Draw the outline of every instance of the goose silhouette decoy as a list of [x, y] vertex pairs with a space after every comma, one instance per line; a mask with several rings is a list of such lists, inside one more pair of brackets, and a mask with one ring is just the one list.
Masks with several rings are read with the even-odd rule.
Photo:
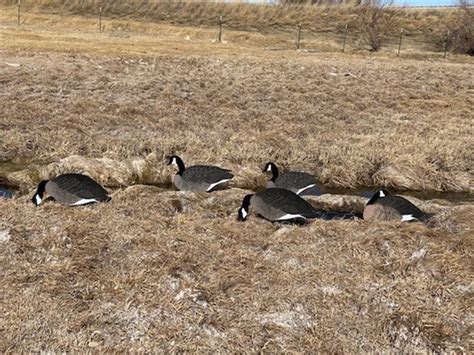
[[272, 162], [267, 162], [262, 172], [270, 172], [272, 175], [271, 179], [267, 182], [267, 188], [274, 188], [274, 187], [286, 189], [291, 191], [299, 195], [303, 192], [315, 186], [316, 184], [316, 178], [315, 176], [305, 172], [288, 171], [280, 175], [277, 166]]
[[363, 212], [363, 219], [368, 221], [377, 220], [398, 220], [403, 222], [407, 221], [426, 220], [427, 215], [412, 203], [403, 197], [390, 194], [387, 190], [381, 189], [375, 193], [367, 202]]
[[285, 189], [277, 188], [271, 188], [254, 194], [250, 194], [245, 196], [238, 211], [238, 221], [246, 221], [250, 207], [262, 217], [272, 222], [281, 221], [304, 222], [309, 219], [313, 219], [317, 218], [326, 220], [339, 219], [355, 219], [356, 215], [349, 213], [343, 213], [320, 211], [314, 209], [314, 207], [301, 197], [293, 192]]
[[71, 206], [77, 206], [100, 202], [105, 202], [110, 201], [111, 197], [108, 196], [108, 192], [100, 185], [88, 176], [80, 174], [62, 174], [50, 180], [41, 181], [38, 185], [37, 190], [32, 198], [32, 202], [38, 207], [46, 197], [50, 197], [60, 203]]
[[176, 155], [168, 157], [168, 165], [177, 165], [178, 169], [177, 173], [173, 178], [174, 185], [180, 190], [198, 192], [210, 192], [218, 186], [232, 179], [234, 176], [229, 170], [214, 166], [202, 165], [197, 165], [186, 168], [182, 159]]

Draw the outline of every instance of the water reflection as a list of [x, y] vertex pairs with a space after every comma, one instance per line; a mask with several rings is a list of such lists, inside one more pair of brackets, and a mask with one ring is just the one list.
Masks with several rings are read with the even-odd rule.
[[5, 187], [4, 186], [0, 186], [0, 198], [12, 198], [13, 196], [13, 192], [9, 190]]

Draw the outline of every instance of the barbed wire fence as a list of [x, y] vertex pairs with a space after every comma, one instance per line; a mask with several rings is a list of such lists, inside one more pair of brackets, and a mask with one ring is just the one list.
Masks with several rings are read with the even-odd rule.
[[[287, 38], [288, 45], [276, 47], [265, 47], [266, 50], [285, 50], [294, 49], [305, 52], [331, 52], [338, 51], [342, 52], [367, 50], [368, 46], [364, 42], [364, 34], [347, 24], [342, 27], [325, 30], [317, 30], [309, 26], [299, 23], [294, 29], [288, 25], [276, 26], [280, 28], [280, 34], [287, 31]], [[404, 29], [400, 29], [399, 35], [387, 34], [383, 36], [383, 51], [394, 52], [398, 57], [402, 57], [408, 43], [411, 46], [416, 45], [429, 51], [441, 53], [445, 59], [450, 49], [450, 34], [447, 30], [444, 39], [439, 39], [440, 44], [434, 45], [432, 41], [423, 40], [419, 39], [421, 32], [414, 33]], [[34, 11], [33, 5], [30, 7], [24, 4], [27, 1], [17, 0], [17, 26], [24, 24], [29, 11]], [[215, 25], [217, 29], [216, 41], [221, 43], [226, 29], [236, 30], [233, 25], [226, 26], [226, 22], [224, 16], [220, 15], [216, 21]], [[97, 10], [98, 32], [102, 33], [106, 31], [104, 22], [109, 20], [103, 6], [98, 6]], [[411, 8], [454, 8], [460, 6], [454, 5], [448, 6], [415, 6]], [[238, 31], [256, 32], [265, 35], [265, 33], [256, 29], [246, 30], [239, 27]], [[293, 31], [296, 35], [294, 41], [290, 39]], [[121, 18], [114, 14], [113, 19], [119, 19]], [[327, 45], [321, 45], [325, 38]], [[208, 1], [202, 1], [202, 3], [208, 3]], [[188, 24], [192, 26], [193, 22]]]

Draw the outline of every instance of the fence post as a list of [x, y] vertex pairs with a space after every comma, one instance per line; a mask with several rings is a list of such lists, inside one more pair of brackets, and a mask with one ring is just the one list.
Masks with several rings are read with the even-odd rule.
[[296, 44], [296, 48], [298, 51], [300, 47], [301, 31], [302, 27], [300, 23], [298, 26], [298, 31]]
[[344, 34], [343, 45], [342, 52], [345, 52], [346, 41], [348, 29], [348, 25], [346, 23], [344, 30]]
[[404, 31], [402, 28], [400, 31], [400, 34], [399, 43], [397, 56], [399, 57], [400, 55], [401, 47], [402, 43], [402, 39]]
[[99, 31], [101, 34], [102, 30], [102, 7], [100, 7], [99, 10]]
[[219, 20], [219, 27], [218, 42], [222, 42], [222, 27], [223, 19], [222, 15], [220, 15]]
[[17, 25], [20, 26], [21, 20], [21, 0], [18, 0], [17, 3]]
[[444, 58], [448, 57], [447, 56], [448, 47], [449, 43], [449, 34], [450, 34], [449, 30], [447, 30], [446, 35], [445, 43], [444, 54]]

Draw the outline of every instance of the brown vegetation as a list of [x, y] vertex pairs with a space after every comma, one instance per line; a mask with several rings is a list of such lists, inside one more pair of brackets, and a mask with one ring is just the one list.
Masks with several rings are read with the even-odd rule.
[[449, 25], [450, 37], [448, 34], [448, 46], [451, 46], [455, 52], [466, 54], [474, 56], [474, 8], [471, 6], [469, 7], [467, 2], [462, 2], [460, 8], [454, 17], [453, 21]]
[[363, 39], [368, 45], [372, 51], [377, 51], [381, 49], [389, 34], [393, 33], [393, 29], [398, 27], [396, 22], [399, 15], [399, 11], [384, 4], [376, 6], [368, 4], [360, 6], [357, 10], [357, 14], [361, 24], [361, 30]]
[[200, 351], [293, 351], [312, 350], [346, 352], [353, 351], [469, 351], [469, 300], [472, 293], [470, 255], [473, 245], [466, 223], [474, 212], [472, 207], [448, 208], [443, 218], [456, 226], [453, 230], [429, 229], [423, 225], [382, 223], [371, 226], [363, 222], [317, 222], [305, 227], [274, 225], [253, 217], [246, 223], [237, 223], [235, 212], [245, 191], [229, 190], [208, 195], [162, 191], [156, 188], [135, 186], [115, 193], [111, 203], [87, 208], [67, 208], [51, 203], [36, 209], [25, 196], [12, 201], [0, 201], [2, 216], [1, 269], [2, 309], [0, 350], [4, 351], [83, 351], [87, 349], [109, 350]]
[[[263, 183], [262, 164], [273, 159], [283, 166], [315, 173], [323, 184], [340, 187], [372, 185], [417, 189], [466, 192], [472, 189], [472, 110], [471, 58], [461, 57], [445, 60], [398, 59], [384, 54], [314, 54], [291, 51], [264, 51], [260, 35], [228, 30], [223, 44], [212, 43], [216, 30], [108, 19], [106, 26], [117, 26], [99, 35], [95, 19], [75, 17], [31, 15], [19, 30], [10, 19], [2, 19], [0, 61], [0, 176], [14, 176], [22, 187], [16, 199], [0, 201], [0, 352], [65, 351], [153, 351], [292, 352], [318, 350], [322, 352], [456, 351], [470, 353], [472, 282], [473, 203], [455, 204], [444, 201], [417, 202], [423, 209], [437, 214], [431, 225], [386, 223], [368, 224], [362, 221], [317, 222], [301, 227], [272, 224], [252, 216], [246, 223], [236, 222], [236, 212], [244, 195]], [[38, 179], [67, 170], [82, 170], [114, 190], [111, 203], [82, 208], [67, 208], [51, 202], [37, 208], [28, 200]], [[205, 195], [168, 190], [172, 168], [163, 165], [163, 155], [179, 152], [188, 163], [208, 162], [232, 168], [236, 176], [232, 189]], [[323, 197], [310, 200], [316, 206], [361, 209], [361, 199], [337, 201]], [[125, 187], [140, 182], [161, 185]], [[13, 172], [28, 167], [28, 174]]]
[[219, 46], [206, 37], [206, 32], [181, 28], [175, 37], [97, 35], [92, 32], [38, 31], [33, 34], [26, 29], [4, 31], [4, 45], [21, 52], [28, 48], [39, 52], [13, 57], [10, 51], [2, 54], [4, 97], [0, 104], [3, 112], [2, 128], [4, 133], [2, 148], [21, 161], [48, 162], [74, 155], [104, 157], [119, 161], [156, 152], [158, 157], [174, 152], [183, 154], [187, 161], [213, 161], [238, 171], [248, 169], [255, 173], [266, 160], [273, 159], [287, 167], [299, 168], [316, 174], [323, 184], [339, 187], [382, 186], [419, 190], [466, 191], [471, 190], [472, 156], [466, 146], [472, 135], [472, 98], [469, 79], [472, 64], [407, 60], [403, 62], [385, 57], [369, 58], [330, 54], [318, 56], [288, 51], [263, 51], [257, 47], [229, 43]]
[[[31, 12], [40, 11], [44, 13], [66, 16], [74, 15], [98, 17], [100, 7], [104, 17], [110, 20], [127, 20], [150, 21], [183, 25], [216, 26], [222, 15], [225, 28], [241, 30], [251, 33], [256, 32], [266, 36], [283, 32], [294, 31], [298, 25], [302, 25], [304, 38], [316, 36], [340, 42], [345, 26], [348, 25], [350, 43], [355, 48], [363, 48], [366, 44], [364, 40], [367, 31], [361, 31], [360, 11], [366, 7], [354, 6], [354, 4], [336, 5], [312, 5], [307, 3], [296, 5], [268, 5], [245, 3], [238, 3], [187, 1], [173, 2], [154, 0], [147, 1], [135, 0], [102, 1], [92, 0], [72, 1], [68, 0], [37, 0], [23, 2], [25, 17]], [[384, 37], [387, 45], [396, 46], [399, 31], [403, 27], [407, 39], [416, 43], [418, 48], [436, 50], [437, 33], [447, 25], [452, 17], [457, 13], [455, 9], [412, 9], [399, 8], [383, 12], [386, 14], [397, 14], [397, 24], [389, 24], [379, 31]], [[9, 4], [13, 10], [17, 0], [0, 0], [0, 4]]]

